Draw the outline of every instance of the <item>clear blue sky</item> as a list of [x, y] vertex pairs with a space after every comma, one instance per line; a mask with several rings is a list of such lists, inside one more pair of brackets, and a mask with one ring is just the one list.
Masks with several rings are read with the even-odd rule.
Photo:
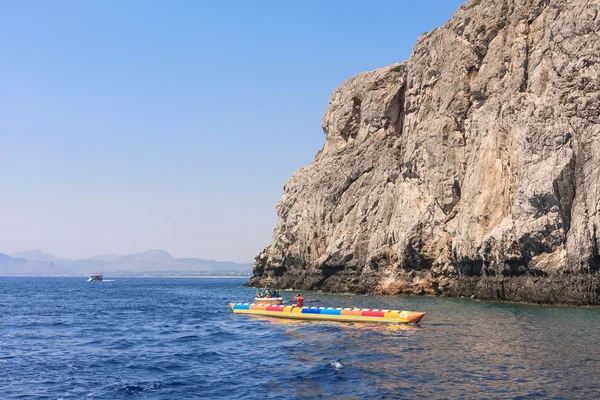
[[300, 167], [310, 162], [325, 141], [320, 123], [332, 91], [352, 75], [408, 59], [417, 36], [443, 24], [463, 1], [456, 0], [404, 1], [210, 1], [26, 1], [3, 2], [0, 15], [0, 252], [8, 253], [35, 247], [61, 257], [84, 257], [102, 254], [124, 254], [159, 248], [179, 257], [195, 257], [248, 262], [269, 242], [276, 221], [275, 206], [286, 180]]

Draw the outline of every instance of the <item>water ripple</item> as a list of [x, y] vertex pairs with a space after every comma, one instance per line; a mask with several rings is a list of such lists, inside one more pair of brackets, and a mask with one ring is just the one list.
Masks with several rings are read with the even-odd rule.
[[314, 305], [327, 305], [410, 309], [428, 312], [421, 326], [395, 326], [289, 321], [231, 314], [227, 301], [248, 301], [255, 291], [241, 286], [240, 280], [180, 279], [121, 279], [106, 285], [69, 278], [0, 278], [0, 399], [117, 399], [126, 398], [163, 399], [291, 399], [483, 398], [600, 398], [600, 381], [590, 378], [600, 375], [600, 310], [522, 306], [454, 299], [341, 296], [307, 293], [306, 299]]

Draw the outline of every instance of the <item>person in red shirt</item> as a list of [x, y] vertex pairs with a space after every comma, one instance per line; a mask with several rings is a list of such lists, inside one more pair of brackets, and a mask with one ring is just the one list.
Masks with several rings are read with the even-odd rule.
[[296, 301], [296, 306], [299, 307], [303, 307], [303, 303], [304, 299], [301, 294], [298, 293], [294, 298]]

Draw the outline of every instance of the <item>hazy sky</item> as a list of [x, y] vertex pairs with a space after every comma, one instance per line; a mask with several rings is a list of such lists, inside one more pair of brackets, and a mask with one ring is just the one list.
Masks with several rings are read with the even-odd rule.
[[300, 167], [310, 162], [325, 141], [320, 125], [331, 92], [352, 75], [408, 59], [417, 36], [444, 23], [462, 2], [458, 0], [386, 1], [155, 1], [32, 1], [2, 2], [0, 25], [0, 252], [8, 253], [35, 247], [61, 257], [86, 257], [101, 254], [124, 254], [159, 248], [179, 257], [194, 257], [249, 262], [269, 242], [276, 219], [275, 206], [286, 180]]

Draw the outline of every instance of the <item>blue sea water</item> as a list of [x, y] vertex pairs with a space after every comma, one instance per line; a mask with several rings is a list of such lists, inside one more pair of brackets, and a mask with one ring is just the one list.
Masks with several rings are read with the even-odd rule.
[[150, 279], [118, 278], [113, 282], [90, 282], [75, 278], [0, 278], [0, 399], [306, 399], [322, 398], [364, 399], [549, 398], [600, 399], [600, 309], [555, 308], [480, 302], [469, 299], [402, 297], [337, 296], [307, 292], [305, 298], [308, 305], [403, 309], [428, 312], [419, 327], [290, 321], [231, 314], [228, 301], [249, 301], [255, 290], [243, 287], [240, 279]]

